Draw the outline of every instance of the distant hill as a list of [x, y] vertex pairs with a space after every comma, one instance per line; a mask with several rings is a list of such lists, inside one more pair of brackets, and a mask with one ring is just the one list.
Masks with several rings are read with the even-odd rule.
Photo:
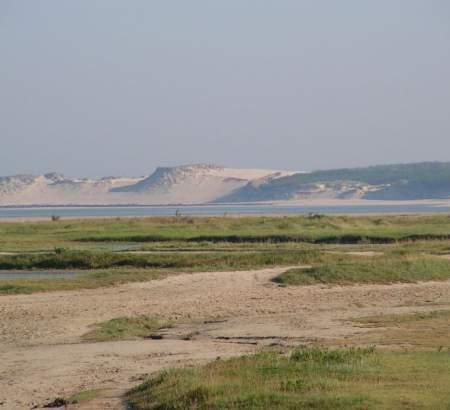
[[29, 205], [141, 205], [228, 203], [235, 203], [286, 200], [321, 200], [334, 199], [401, 200], [436, 199], [450, 198], [450, 163], [424, 162], [424, 163], [389, 165], [367, 167], [316, 171], [307, 173], [261, 169], [237, 169], [205, 164], [200, 164], [158, 168], [148, 176], [139, 177], [69, 178], [57, 173], [51, 173], [37, 176], [23, 175], [0, 177], [0, 206]]
[[97, 179], [89, 178], [70, 178], [54, 173], [37, 176], [29, 175], [19, 175], [0, 178], [0, 205], [121, 205], [194, 204], [207, 203], [232, 192], [244, 186], [251, 181], [270, 176], [274, 178], [292, 174], [292, 172], [255, 169], [236, 169], [204, 164], [157, 168], [150, 176], [137, 178], [111, 177]]
[[352, 198], [387, 200], [441, 199], [450, 197], [450, 162], [423, 162], [423, 163], [384, 165], [359, 168], [338, 169], [301, 173], [259, 183], [250, 182], [245, 186], [217, 200], [217, 202], [246, 202], [280, 200], [318, 198], [335, 198], [339, 199]]

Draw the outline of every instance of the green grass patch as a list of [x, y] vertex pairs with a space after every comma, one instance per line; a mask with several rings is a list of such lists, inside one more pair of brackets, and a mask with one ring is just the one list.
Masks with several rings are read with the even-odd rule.
[[268, 252], [222, 252], [178, 254], [174, 253], [137, 255], [116, 253], [86, 252], [66, 252], [62, 254], [52, 254], [0, 256], [0, 268], [5, 269], [18, 270], [22, 269], [31, 270], [59, 269], [66, 270], [81, 270], [81, 275], [68, 279], [28, 279], [0, 280], [0, 294], [24, 294], [36, 292], [104, 287], [131, 282], [146, 281], [161, 278], [169, 274], [175, 274], [179, 272], [190, 272], [255, 269], [272, 266], [295, 265], [309, 264], [320, 257], [320, 252], [313, 250], [280, 250]]
[[152, 280], [180, 272], [218, 271], [256, 269], [274, 266], [313, 266], [309, 268], [298, 268], [290, 269], [273, 279], [274, 282], [287, 286], [321, 284], [386, 283], [450, 279], [450, 260], [420, 253], [415, 253], [410, 250], [404, 251], [400, 246], [390, 250], [383, 248], [384, 254], [370, 257], [345, 254], [324, 252], [319, 249], [284, 249], [260, 251], [239, 251], [196, 253], [178, 253], [174, 252], [143, 254], [138, 255], [117, 253], [87, 252], [73, 252], [69, 251], [59, 254], [17, 255], [0, 257], [0, 266], [4, 268], [37, 270], [54, 269], [68, 269], [79, 270], [80, 275], [69, 279], [48, 279], [6, 280], [0, 282], [0, 294], [32, 293], [38, 291], [96, 288], [131, 282]]
[[28, 285], [25, 283], [18, 283], [20, 284], [5, 282], [7, 283], [0, 283], [0, 294], [6, 295], [13, 294], [29, 294], [34, 292], [32, 291], [35, 291], [33, 286]]
[[100, 389], [91, 389], [87, 390], [84, 390], [74, 394], [70, 396], [66, 399], [67, 403], [72, 404], [76, 404], [85, 403], [94, 399], [99, 396], [99, 395], [101, 391]]
[[340, 284], [367, 283], [381, 283], [412, 282], [430, 280], [445, 280], [450, 279], [450, 261], [432, 256], [414, 256], [391, 253], [379, 256], [364, 257], [345, 255], [329, 255], [323, 258], [322, 262], [308, 269], [290, 269], [273, 279], [274, 282], [285, 285]]
[[57, 254], [28, 254], [0, 256], [0, 269], [7, 270], [52, 269], [102, 269], [124, 267], [132, 268], [179, 269], [190, 269], [247, 268], [274, 265], [281, 265], [303, 263], [319, 258], [319, 252], [314, 250], [299, 250], [294, 252], [288, 251], [246, 252], [221, 252], [199, 253], [159, 253], [143, 254], [96, 252], [77, 252], [69, 251]]
[[[0, 223], [0, 251], [23, 251], [44, 250], [51, 251], [57, 248], [82, 249], [103, 248], [102, 242], [142, 242], [181, 241], [194, 242], [205, 241], [243, 243], [248, 242], [278, 242], [307, 241], [315, 243], [357, 243], [371, 241], [376, 243], [427, 239], [449, 239], [450, 219], [449, 215], [403, 216], [385, 216], [325, 216], [318, 218], [303, 216], [275, 217], [206, 217], [196, 218], [188, 217], [128, 218], [76, 220], [62, 220], [54, 222], [16, 222]], [[97, 245], [93, 245], [92, 241], [98, 241]]]
[[[12, 223], [0, 223], [0, 251], [21, 251], [14, 255], [0, 255], [0, 270], [82, 270], [87, 274], [71, 279], [0, 280], [0, 294], [32, 293], [38, 291], [92, 288], [161, 277], [167, 273], [182, 272], [258, 269], [271, 266], [289, 266], [312, 265], [312, 269], [290, 270], [274, 280], [286, 285], [324, 283], [375, 283], [408, 282], [419, 280], [440, 280], [449, 278], [449, 260], [424, 255], [450, 253], [450, 239], [430, 240], [437, 237], [445, 238], [450, 230], [450, 217], [446, 215], [428, 215], [424, 216], [324, 216], [317, 218], [302, 216], [283, 217], [139, 218]], [[363, 258], [340, 254], [326, 254], [325, 250], [347, 251], [359, 249], [382, 250], [385, 255]], [[120, 252], [127, 248], [147, 250], [152, 253]], [[393, 242], [386, 244], [370, 244], [370, 242], [386, 242]], [[344, 246], [338, 242], [353, 243]], [[37, 253], [44, 249], [48, 253]], [[305, 240], [312, 243], [297, 242]]]
[[[354, 322], [359, 323], [366, 327], [379, 328], [374, 332], [362, 333], [352, 338], [352, 343], [357, 344], [374, 344], [392, 349], [435, 351], [450, 351], [450, 310], [436, 310], [429, 312], [420, 312], [404, 314], [394, 314], [366, 317], [353, 319]], [[345, 343], [350, 342], [346, 339]]]
[[314, 348], [296, 350], [289, 356], [269, 352], [222, 361], [218, 360], [205, 366], [164, 372], [132, 390], [126, 397], [132, 410], [164, 409], [343, 409], [347, 410], [396, 409], [448, 409], [450, 398], [448, 387], [450, 380], [450, 353], [379, 353], [369, 349], [329, 350]]
[[112, 319], [108, 321], [95, 324], [92, 330], [83, 335], [83, 341], [99, 342], [125, 340], [131, 340], [149, 337], [157, 331], [173, 326], [171, 322], [161, 320], [150, 316], [143, 315], [135, 317], [121, 317]]
[[89, 271], [82, 275], [69, 279], [26, 279], [0, 280], [0, 295], [19, 294], [29, 294], [37, 292], [60, 291], [64, 291], [82, 289], [91, 289], [116, 285], [132, 282], [140, 282], [164, 278], [172, 272], [161, 270], [127, 269], [110, 269], [106, 270]]

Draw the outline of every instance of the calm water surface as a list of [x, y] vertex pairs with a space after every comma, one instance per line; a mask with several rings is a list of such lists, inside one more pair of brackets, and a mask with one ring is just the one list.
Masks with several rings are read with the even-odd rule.
[[450, 213], [450, 207], [440, 207], [423, 204], [395, 204], [393, 205], [368, 205], [316, 206], [304, 206], [288, 205], [284, 206], [272, 205], [215, 205], [193, 206], [135, 206], [81, 207], [0, 207], [0, 218], [39, 218], [55, 215], [62, 217], [114, 217], [153, 216], [172, 216], [178, 211], [183, 215], [205, 215], [214, 216], [231, 215], [294, 214], [306, 214], [310, 213], [331, 214], [343, 213], [347, 214], [390, 213]]

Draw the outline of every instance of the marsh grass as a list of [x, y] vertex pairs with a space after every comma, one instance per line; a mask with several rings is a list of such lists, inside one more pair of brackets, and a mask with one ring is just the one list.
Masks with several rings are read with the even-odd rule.
[[218, 360], [208, 365], [191, 369], [172, 370], [165, 372], [132, 390], [127, 397], [131, 408], [135, 410], [168, 409], [314, 409], [346, 410], [428, 409], [448, 409], [450, 373], [450, 355], [446, 353], [378, 353], [370, 349], [327, 350], [314, 348], [296, 350], [289, 356], [274, 352], [267, 352], [224, 361]]
[[376, 332], [363, 333], [353, 337], [352, 343], [359, 344], [369, 344], [373, 343], [391, 349], [436, 351], [450, 351], [450, 310], [434, 310], [436, 311], [411, 313], [405, 314], [392, 314], [358, 318], [352, 322], [359, 323], [365, 327], [377, 328]]
[[[148, 280], [179, 272], [257, 269], [272, 266], [297, 266], [312, 265], [311, 269], [290, 270], [274, 280], [283, 285], [366, 283], [410, 282], [420, 280], [440, 280], [449, 278], [450, 262], [442, 258], [434, 258], [428, 254], [442, 255], [450, 253], [450, 239], [430, 239], [437, 237], [445, 238], [450, 230], [450, 217], [445, 215], [428, 216], [394, 216], [372, 217], [322, 216], [316, 219], [305, 216], [285, 217], [141, 218], [12, 223], [0, 223], [0, 251], [19, 250], [21, 254], [0, 256], [0, 270], [79, 270], [87, 273], [72, 279], [56, 279], [0, 281], [0, 294], [32, 293], [38, 291], [92, 288], [142, 280]], [[383, 255], [364, 258], [344, 254], [347, 250], [365, 250], [382, 250]], [[388, 238], [389, 244], [371, 244], [372, 237], [377, 239]], [[122, 252], [128, 248], [147, 251], [151, 253]], [[336, 238], [344, 239], [352, 245], [334, 243]], [[426, 236], [427, 240], [402, 240]], [[326, 254], [329, 249], [342, 254]], [[149, 239], [158, 242], [133, 242]], [[313, 243], [297, 242], [306, 238]], [[47, 253], [37, 253], [38, 249]]]
[[446, 215], [433, 215], [419, 216], [410, 215], [406, 216], [325, 216], [319, 218], [311, 218], [307, 216], [272, 217], [181, 217], [177, 218], [167, 217], [75, 220], [64, 220], [52, 222], [17, 222], [0, 223], [0, 251], [28, 250], [52, 250], [56, 247], [76, 248], [85, 247], [84, 242], [91, 242], [87, 245], [92, 249], [92, 241], [107, 242], [204, 241], [227, 242], [308, 241], [315, 243], [357, 243], [366, 241], [389, 242], [425, 239], [448, 239], [450, 230], [450, 217]]
[[58, 254], [29, 254], [9, 256], [0, 256], [0, 269], [25, 270], [61, 269], [80, 270], [81, 275], [68, 279], [40, 279], [18, 280], [0, 280], [0, 294], [15, 294], [57, 290], [67, 290], [104, 287], [130, 282], [145, 281], [161, 278], [169, 274], [175, 274], [179, 272], [191, 272], [252, 269], [272, 266], [295, 265], [308, 263], [320, 257], [320, 252], [313, 250], [297, 250], [293, 251], [247, 252], [220, 252], [179, 254], [175, 253], [157, 254], [144, 254], [138, 255], [118, 253], [92, 252], [76, 252], [68, 251]]
[[130, 282], [148, 281], [150, 280], [161, 279], [172, 273], [166, 270], [123, 269], [110, 269], [106, 270], [99, 270], [89, 271], [83, 274], [70, 279], [26, 279], [4, 280], [0, 281], [0, 295], [15, 294], [29, 294], [37, 292], [58, 291], [82, 289], [92, 289], [102, 287], [107, 287]]
[[232, 242], [285, 241], [295, 241], [336, 242], [353, 243], [368, 240], [373, 240], [379, 242], [403, 239], [417, 239], [421, 237], [443, 239], [449, 236], [450, 218], [446, 215], [434, 215], [432, 216], [388, 216], [384, 217], [352, 216], [324, 216], [320, 218], [311, 218], [307, 216], [272, 217], [250, 217], [232, 218], [223, 217], [182, 219], [170, 218], [161, 218], [147, 219], [140, 229], [125, 229], [123, 225], [115, 227], [114, 231], [110, 230], [101, 232], [97, 231], [94, 235], [79, 236], [79, 240], [123, 240], [140, 241], [179, 240]]
[[230, 268], [239, 268], [304, 263], [319, 258], [319, 252], [314, 250], [300, 250], [293, 252], [287, 251], [245, 252], [176, 253], [133, 254], [129, 253], [93, 252], [81, 252], [67, 251], [62, 253], [46, 254], [28, 254], [0, 256], [0, 269], [6, 270], [43, 269], [82, 269], [86, 270], [127, 267], [132, 268], [178, 269], [191, 268], [205, 269]]
[[450, 279], [450, 260], [434, 256], [415, 253], [410, 250], [404, 252], [400, 249], [384, 250], [383, 254], [369, 257], [325, 252], [315, 249], [280, 249], [263, 252], [241, 251], [197, 253], [157, 253], [135, 255], [131, 254], [92, 252], [65, 252], [61, 254], [43, 254], [8, 256], [0, 256], [0, 267], [12, 269], [65, 269], [78, 270], [80, 275], [70, 279], [5, 280], [0, 282], [0, 294], [32, 293], [38, 291], [63, 290], [104, 287], [128, 282], [145, 281], [161, 278], [167, 275], [182, 272], [221, 271], [255, 269], [276, 266], [299, 266], [299, 268], [290, 269], [273, 279], [277, 283], [284, 286], [323, 284], [387, 283]]
[[179, 254], [175, 253], [138, 255], [117, 253], [85, 252], [66, 252], [59, 254], [0, 256], [0, 266], [4, 269], [25, 269], [29, 270], [56, 269], [62, 269], [79, 270], [80, 274], [73, 278], [67, 279], [52, 279], [4, 280], [0, 281], [0, 294], [26, 294], [47, 291], [85, 289], [111, 286], [131, 282], [145, 281], [162, 278], [168, 275], [184, 272], [220, 271], [254, 269], [275, 266], [308, 264], [320, 257], [320, 252], [313, 250], [280, 251], [266, 252], [220, 252]]
[[290, 269], [273, 279], [275, 283], [288, 286], [321, 284], [338, 284], [414, 282], [428, 280], [445, 280], [450, 279], [450, 261], [432, 256], [413, 256], [409, 254], [387, 253], [381, 256], [365, 257], [346, 255], [331, 255], [323, 256], [321, 261], [308, 269]]
[[173, 323], [168, 321], [164, 321], [155, 317], [145, 315], [141, 315], [136, 317], [121, 317], [112, 319], [108, 321], [95, 324], [92, 330], [82, 336], [83, 341], [96, 342], [114, 341], [125, 340], [131, 340], [150, 337], [153, 333], [162, 329], [172, 327]]

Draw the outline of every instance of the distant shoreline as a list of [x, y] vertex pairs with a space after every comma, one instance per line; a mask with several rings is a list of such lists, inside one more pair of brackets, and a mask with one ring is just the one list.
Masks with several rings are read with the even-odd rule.
[[65, 220], [81, 219], [140, 218], [184, 216], [187, 217], [216, 217], [227, 216], [231, 217], [258, 216], [289, 216], [313, 214], [346, 215], [355, 216], [362, 215], [429, 214], [437, 214], [450, 213], [450, 202], [433, 200], [423, 201], [385, 201], [363, 200], [313, 200], [309, 201], [291, 201], [264, 203], [251, 203], [176, 205], [69, 205], [58, 206], [54, 205], [12, 206], [0, 206], [0, 221], [5, 222], [24, 221], [37, 221], [48, 220], [55, 216]]
[[262, 207], [281, 206], [285, 207], [302, 206], [352, 206], [413, 205], [446, 206], [450, 206], [450, 198], [446, 199], [401, 200], [381, 200], [359, 199], [313, 199], [291, 200], [263, 201], [249, 202], [227, 202], [195, 203], [174, 203], [152, 204], [141, 204], [137, 203], [123, 204], [22, 204], [0, 205], [0, 209], [32, 209], [87, 208], [155, 208], [168, 207], [172, 208], [181, 207], [232, 207], [255, 206]]

